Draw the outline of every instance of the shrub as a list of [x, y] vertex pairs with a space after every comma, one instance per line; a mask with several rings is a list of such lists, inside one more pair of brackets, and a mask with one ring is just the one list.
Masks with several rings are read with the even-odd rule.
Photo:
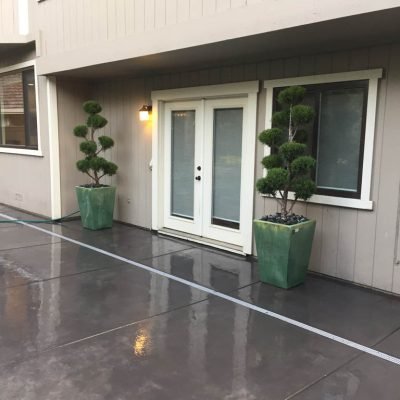
[[[294, 205], [298, 199], [307, 200], [315, 193], [315, 184], [311, 177], [311, 172], [315, 166], [315, 160], [310, 156], [306, 155], [307, 146], [305, 145], [307, 133], [304, 128], [314, 117], [314, 112], [311, 107], [301, 104], [307, 91], [302, 87], [294, 86], [282, 90], [277, 97], [281, 109], [273, 114], [272, 119], [273, 127], [264, 131], [259, 134], [259, 141], [271, 148], [271, 155], [264, 157], [262, 164], [267, 170], [267, 175], [257, 181], [257, 189], [260, 193], [272, 196], [277, 200], [280, 206], [282, 219], [286, 219], [293, 209]], [[288, 196], [290, 191], [294, 192], [294, 199], [289, 208]]]
[[106, 175], [111, 176], [116, 174], [118, 168], [117, 165], [99, 156], [100, 153], [115, 146], [112, 138], [107, 136], [99, 136], [96, 141], [95, 134], [97, 130], [102, 128], [107, 125], [107, 120], [99, 114], [102, 110], [101, 105], [95, 101], [91, 100], [83, 103], [83, 109], [88, 115], [87, 121], [86, 125], [79, 125], [74, 128], [73, 132], [76, 137], [84, 139], [84, 141], [80, 143], [80, 150], [85, 154], [85, 158], [77, 162], [76, 165], [78, 170], [88, 175], [93, 180], [93, 187], [101, 187], [100, 179]]

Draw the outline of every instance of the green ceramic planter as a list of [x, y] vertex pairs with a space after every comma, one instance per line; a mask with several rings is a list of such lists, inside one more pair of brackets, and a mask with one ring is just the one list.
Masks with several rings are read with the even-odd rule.
[[312, 220], [291, 226], [278, 224], [259, 220], [254, 220], [254, 226], [259, 268], [261, 282], [268, 283], [286, 289], [300, 284], [304, 282], [309, 262], [316, 222]]
[[76, 193], [80, 211], [82, 223], [83, 227], [93, 230], [98, 230], [106, 228], [111, 228], [113, 223], [113, 216], [115, 200], [116, 188], [112, 187], [86, 188], [87, 187], [76, 186]]

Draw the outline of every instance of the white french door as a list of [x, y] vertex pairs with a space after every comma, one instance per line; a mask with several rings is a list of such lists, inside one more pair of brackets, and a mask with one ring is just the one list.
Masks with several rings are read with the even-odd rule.
[[204, 119], [203, 105], [201, 101], [192, 101], [188, 102], [177, 102], [165, 104], [165, 113], [164, 136], [165, 143], [164, 150], [164, 227], [200, 236], [202, 232], [201, 210], [202, 206], [202, 182], [195, 179], [201, 176], [201, 170], [197, 171], [198, 166], [202, 166], [202, 139]]
[[254, 151], [246, 145], [246, 126], [248, 118], [247, 98], [226, 98], [194, 101], [171, 102], [165, 103], [164, 112], [164, 217], [164, 227], [240, 246], [243, 246], [244, 218], [249, 216], [243, 208], [252, 206], [245, 197], [244, 182], [253, 176], [246, 177], [245, 158], [246, 152]]

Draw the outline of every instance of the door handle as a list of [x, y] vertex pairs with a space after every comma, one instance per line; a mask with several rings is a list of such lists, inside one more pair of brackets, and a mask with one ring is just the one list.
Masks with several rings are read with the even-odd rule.
[[201, 176], [197, 176], [196, 175], [195, 180], [200, 181], [201, 180]]

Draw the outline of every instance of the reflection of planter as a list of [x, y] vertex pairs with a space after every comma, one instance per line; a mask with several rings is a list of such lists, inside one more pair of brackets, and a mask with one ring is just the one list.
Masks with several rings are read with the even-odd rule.
[[80, 186], [76, 186], [76, 193], [80, 211], [82, 223], [83, 227], [93, 230], [97, 230], [107, 228], [111, 228], [113, 223], [113, 215], [115, 199], [116, 188], [114, 187], [107, 186], [95, 188], [89, 188]]
[[286, 289], [297, 285], [304, 282], [308, 266], [316, 223], [312, 220], [289, 226], [260, 220], [254, 220], [254, 226], [259, 268], [261, 282], [268, 283]]

